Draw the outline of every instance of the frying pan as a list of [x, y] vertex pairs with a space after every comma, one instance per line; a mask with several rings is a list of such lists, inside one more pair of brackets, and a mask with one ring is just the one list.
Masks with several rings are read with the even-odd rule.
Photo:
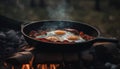
[[[37, 50], [44, 51], [71, 51], [71, 52], [75, 51], [79, 51], [90, 48], [93, 44], [93, 43], [98, 42], [118, 42], [118, 40], [116, 39], [107, 38], [103, 37], [100, 36], [100, 32], [95, 28], [94, 27], [87, 24], [81, 22], [69, 21], [57, 21], [59, 20], [54, 21], [50, 20], [52, 21], [48, 20], [50, 21], [38, 21], [30, 23], [23, 25], [22, 24], [21, 31], [25, 39], [28, 43], [30, 46], [34, 46]], [[63, 29], [66, 28], [76, 29], [76, 30], [84, 32], [84, 33], [89, 35], [95, 37], [94, 39], [83, 42], [79, 42], [71, 44], [59, 44], [52, 42], [44, 42], [36, 40], [29, 36], [29, 33], [33, 30], [45, 30], [49, 29], [50, 30], [59, 29]]]

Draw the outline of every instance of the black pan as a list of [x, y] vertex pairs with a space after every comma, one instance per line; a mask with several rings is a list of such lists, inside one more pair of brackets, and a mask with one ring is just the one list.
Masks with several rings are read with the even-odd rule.
[[[33, 46], [37, 49], [43, 51], [78, 51], [89, 48], [91, 47], [93, 43], [98, 42], [118, 42], [118, 40], [117, 39], [103, 38], [100, 37], [100, 32], [95, 28], [91, 26], [84, 23], [71, 21], [37, 21], [39, 22], [34, 22], [26, 24], [27, 25], [22, 26], [21, 31], [24, 36], [25, 40], [27, 41], [29, 45]], [[65, 29], [63, 28], [68, 28], [77, 29], [79, 31], [83, 31], [84, 33], [89, 35], [95, 37], [94, 39], [88, 41], [82, 42], [71, 44], [60, 44], [49, 42], [44, 42], [36, 40], [30, 37], [29, 38], [29, 33], [33, 30], [41, 30], [52, 29], [50, 30], [55, 29]]]

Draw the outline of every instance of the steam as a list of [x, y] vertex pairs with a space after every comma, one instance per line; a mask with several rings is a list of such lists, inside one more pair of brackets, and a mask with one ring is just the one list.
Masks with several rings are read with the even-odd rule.
[[73, 26], [72, 23], [69, 23], [65, 21], [57, 21], [49, 22], [50, 21], [46, 22], [39, 28], [42, 30], [50, 30], [48, 31], [59, 29], [69, 28]]
[[[45, 29], [45, 28], [51, 30], [59, 29], [59, 28], [63, 29], [67, 27], [67, 28], [73, 25], [70, 24], [72, 23], [67, 23], [63, 21], [68, 20], [67, 21], [69, 20], [70, 22], [71, 18], [69, 14], [73, 9], [71, 8], [73, 7], [68, 6], [68, 5], [65, 0], [59, 0], [59, 2], [57, 2], [51, 1], [47, 3], [49, 3], [47, 7], [48, 15], [48, 16], [50, 19], [51, 20], [58, 20], [58, 21], [51, 23], [53, 22], [49, 23], [46, 23], [40, 28]], [[60, 21], [61, 19], [62, 21]]]
[[48, 5], [47, 9], [49, 18], [53, 20], [71, 20], [71, 17], [69, 16], [69, 12], [71, 12], [71, 8], [68, 8], [68, 5], [65, 0], [60, 0], [60, 2], [56, 3], [58, 5], [51, 6], [53, 5]]

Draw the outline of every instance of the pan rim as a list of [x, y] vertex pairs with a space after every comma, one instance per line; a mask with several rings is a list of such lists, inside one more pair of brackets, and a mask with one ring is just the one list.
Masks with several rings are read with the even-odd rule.
[[90, 40], [84, 42], [80, 42], [70, 43], [63, 43], [49, 42], [45, 42], [43, 43], [56, 44], [68, 45], [75, 44], [86, 43], [94, 40], [98, 37], [100, 37], [100, 31], [98, 29], [91, 25], [83, 22], [78, 21], [64, 20], [42, 20], [40, 21], [33, 21], [28, 23], [23, 26], [21, 24], [21, 31], [24, 36], [28, 38], [36, 41], [42, 42], [44, 41], [37, 40], [31, 37], [26, 34], [25, 35], [24, 28], [26, 27], [33, 24], [44, 22], [66, 22], [79, 23], [83, 25], [85, 25], [92, 28], [93, 29], [97, 32], [97, 36], [94, 38]]

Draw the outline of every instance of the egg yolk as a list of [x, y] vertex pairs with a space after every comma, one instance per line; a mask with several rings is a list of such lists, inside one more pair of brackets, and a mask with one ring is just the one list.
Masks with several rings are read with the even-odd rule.
[[60, 35], [64, 35], [65, 33], [65, 31], [61, 30], [57, 30], [56, 29], [55, 34]]
[[66, 39], [71, 40], [78, 40], [79, 38], [79, 36], [68, 36], [68, 38]]

